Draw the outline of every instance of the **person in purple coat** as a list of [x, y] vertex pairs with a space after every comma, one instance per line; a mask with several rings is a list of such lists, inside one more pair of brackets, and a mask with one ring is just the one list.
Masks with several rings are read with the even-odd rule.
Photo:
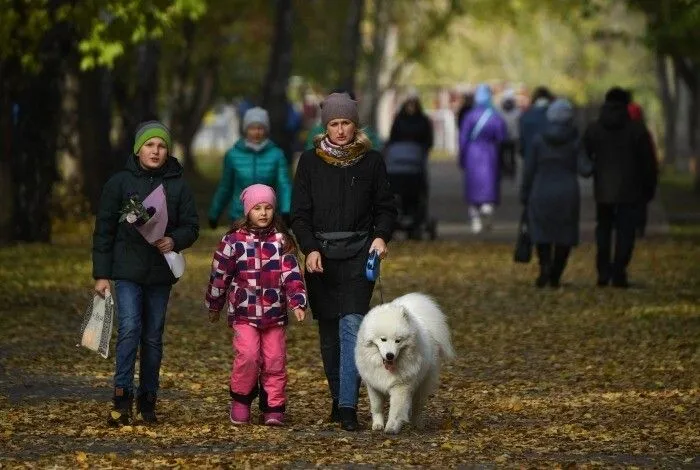
[[507, 127], [504, 120], [492, 106], [492, 91], [487, 85], [483, 84], [477, 87], [474, 97], [474, 108], [466, 115], [461, 124], [459, 138], [460, 149], [459, 160], [460, 166], [464, 172], [465, 198], [468, 205], [472, 233], [480, 233], [484, 227], [490, 228], [491, 221], [495, 208], [500, 199], [500, 179], [499, 156], [500, 146], [507, 136]]

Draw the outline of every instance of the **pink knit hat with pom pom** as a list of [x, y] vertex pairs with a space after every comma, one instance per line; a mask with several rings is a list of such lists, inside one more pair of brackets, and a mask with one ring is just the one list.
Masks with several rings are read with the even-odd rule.
[[267, 203], [276, 208], [276, 196], [273, 188], [262, 184], [254, 184], [244, 189], [240, 195], [240, 199], [243, 203], [244, 209], [244, 213], [246, 217], [251, 209], [258, 204], [263, 203]]

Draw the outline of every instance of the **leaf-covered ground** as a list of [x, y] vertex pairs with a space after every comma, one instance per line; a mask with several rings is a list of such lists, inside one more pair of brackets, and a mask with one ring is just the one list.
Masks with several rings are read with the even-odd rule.
[[396, 242], [383, 269], [383, 295], [385, 300], [414, 290], [432, 293], [448, 314], [459, 358], [444, 369], [441, 387], [429, 404], [428, 429], [419, 433], [408, 427], [397, 438], [367, 431], [369, 416], [364, 389], [360, 403], [361, 433], [347, 433], [325, 422], [330, 407], [313, 321], [289, 326], [288, 427], [278, 428], [259, 426], [232, 427], [227, 418], [227, 381], [231, 361], [230, 334], [223, 323], [209, 325], [201, 305], [216, 234], [208, 230], [187, 256], [187, 273], [174, 290], [167, 321], [159, 412], [162, 423], [153, 427], [107, 428], [105, 420], [110, 404], [113, 363], [75, 345], [81, 316], [91, 291], [89, 229], [59, 238], [54, 246], [20, 246], [0, 249], [0, 467], [181, 467], [185, 468], [350, 466], [509, 467], [700, 467], [700, 245], [697, 237], [645, 240], [639, 243], [630, 273], [638, 287], [627, 291], [594, 288], [593, 247], [585, 244], [575, 251], [562, 289], [538, 291], [532, 286], [536, 265], [516, 266], [511, 261], [511, 245], [462, 242]]

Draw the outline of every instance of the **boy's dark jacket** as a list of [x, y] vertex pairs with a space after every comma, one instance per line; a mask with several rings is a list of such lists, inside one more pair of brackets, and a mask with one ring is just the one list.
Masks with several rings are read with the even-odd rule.
[[97, 215], [93, 237], [93, 278], [98, 279], [127, 280], [147, 285], [162, 284], [174, 284], [177, 280], [172, 274], [164, 257], [157, 248], [151, 246], [133, 226], [126, 222], [119, 223], [120, 211], [130, 194], [137, 193], [143, 201], [159, 184], [163, 183], [166, 195], [168, 214], [168, 222], [165, 235], [171, 237], [174, 242], [174, 251], [178, 252], [191, 246], [199, 236], [198, 216], [193, 196], [183, 177], [183, 168], [173, 156], [168, 157], [164, 166], [156, 170], [145, 170], [139, 166], [136, 155], [131, 155], [127, 160], [125, 168], [112, 176], [104, 186]]

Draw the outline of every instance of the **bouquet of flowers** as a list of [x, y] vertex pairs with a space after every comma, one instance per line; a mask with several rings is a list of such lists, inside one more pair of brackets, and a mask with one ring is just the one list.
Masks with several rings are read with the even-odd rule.
[[121, 215], [119, 219], [120, 223], [125, 221], [131, 224], [136, 224], [136, 226], [141, 226], [147, 222], [156, 212], [155, 207], [150, 206], [146, 209], [140, 199], [140, 197], [136, 192], [128, 195], [128, 200], [120, 211]]
[[[137, 229], [147, 242], [153, 244], [164, 236], [168, 220], [168, 215], [165, 190], [161, 183], [142, 202], [137, 194], [129, 195], [128, 199], [120, 211], [121, 215], [118, 221], [130, 223]], [[184, 272], [185, 265], [184, 258], [181, 254], [172, 251], [163, 254], [174, 276], [177, 278], [181, 277]]]

